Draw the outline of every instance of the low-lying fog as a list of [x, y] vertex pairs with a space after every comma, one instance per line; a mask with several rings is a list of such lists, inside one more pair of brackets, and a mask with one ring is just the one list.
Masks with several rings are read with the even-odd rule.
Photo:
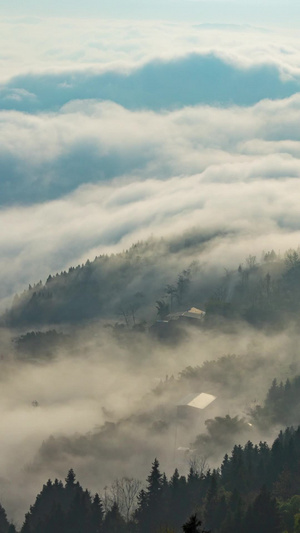
[[[198, 434], [205, 431], [204, 420], [219, 415], [246, 417], [254, 403], [262, 402], [274, 377], [284, 379], [296, 373], [298, 368], [299, 332], [294, 328], [277, 333], [264, 333], [240, 324], [224, 331], [189, 328], [186, 337], [175, 345], [160, 343], [147, 333], [134, 335], [130, 340], [126, 334], [115, 335], [113, 331], [95, 323], [87, 328], [69, 330], [70, 338], [64, 348], [58, 351], [53, 359], [44, 362], [16, 360], [10, 331], [2, 331], [0, 404], [2, 435], [0, 446], [1, 503], [7, 510], [9, 516], [21, 524], [25, 513], [48, 477], [64, 479], [69, 468], [73, 468], [83, 486], [103, 494], [103, 488], [124, 475], [145, 479], [155, 456], [159, 458], [162, 469], [169, 475], [178, 465], [185, 474], [192, 456], [176, 451], [178, 447], [189, 447]], [[188, 366], [201, 366], [204, 361], [216, 359], [227, 354], [242, 355], [242, 373], [239, 361], [238, 380], [231, 369], [224, 367], [224, 376], [207, 378], [205, 386], [194, 380], [177, 376]], [[176, 404], [189, 392], [205, 392], [217, 395], [214, 409], [189, 420], [179, 419], [176, 412]], [[252, 427], [247, 437], [258, 442], [259, 438], [270, 439], [277, 433], [261, 435]], [[225, 451], [207, 462], [215, 467]]]

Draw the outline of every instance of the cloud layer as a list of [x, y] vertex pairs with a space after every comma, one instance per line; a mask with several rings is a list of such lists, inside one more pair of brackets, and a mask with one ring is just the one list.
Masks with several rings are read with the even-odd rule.
[[215, 257], [222, 249], [231, 250], [232, 261], [238, 260], [250, 248], [255, 253], [265, 247], [285, 248], [298, 245], [299, 217], [294, 192], [299, 185], [299, 119], [300, 107], [298, 89], [300, 59], [297, 36], [244, 26], [228, 26], [150, 22], [23, 18], [2, 20], [0, 41], [6, 42], [6, 53], [1, 56], [2, 75], [0, 125], [0, 221], [4, 230], [0, 238], [2, 288], [1, 297], [8, 297], [28, 283], [100, 253], [120, 250], [149, 235], [176, 234], [192, 227], [199, 231], [227, 231], [231, 243], [215, 241]]
[[[10, 290], [17, 282], [34, 281], [52, 271], [106, 251], [114, 251], [129, 246], [133, 241], [152, 235], [177, 234], [193, 226], [200, 231], [215, 230], [232, 232], [231, 244], [241, 257], [250, 248], [285, 248], [299, 243], [299, 213], [295, 191], [299, 188], [300, 172], [299, 156], [300, 146], [298, 126], [300, 115], [300, 96], [280, 101], [265, 101], [246, 109], [236, 107], [225, 109], [199, 106], [167, 113], [133, 112], [112, 103], [76, 102], [64, 107], [60, 113], [32, 116], [16, 112], [2, 112], [1, 152], [2, 176], [11, 176], [2, 185], [1, 201], [17, 205], [3, 207], [0, 215], [1, 225], [10, 230], [1, 234], [0, 240], [2, 276]], [[20, 206], [25, 200], [29, 203], [36, 199], [35, 205]], [[221, 249], [229, 244], [218, 241], [217, 246]]]
[[129, 109], [151, 109], [156, 111], [200, 104], [224, 106], [233, 105], [251, 105], [265, 98], [274, 99], [288, 97], [300, 90], [300, 78], [290, 79], [282, 79], [278, 67], [268, 64], [248, 67], [244, 69], [230, 64], [212, 54], [208, 55], [195, 54], [166, 61], [158, 60], [150, 62], [128, 73], [108, 72], [97, 74], [93, 72], [76, 72], [42, 75], [30, 75], [14, 78], [2, 88], [1, 107], [5, 109], [15, 109], [32, 112], [54, 110], [73, 100], [82, 99], [93, 99], [113, 101]]

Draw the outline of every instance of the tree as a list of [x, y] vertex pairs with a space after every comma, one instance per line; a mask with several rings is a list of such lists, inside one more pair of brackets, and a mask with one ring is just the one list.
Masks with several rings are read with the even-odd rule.
[[160, 319], [162, 320], [169, 314], [170, 310], [169, 306], [167, 302], [163, 300], [157, 300], [156, 303], [157, 314]]
[[180, 476], [177, 468], [176, 468], [171, 478], [167, 488], [165, 490], [165, 494], [163, 494], [163, 504], [166, 509], [166, 523], [171, 525], [177, 530], [181, 525], [184, 519], [189, 515], [190, 509], [190, 504], [188, 492], [187, 487], [187, 482], [185, 476]]
[[208, 463], [206, 457], [202, 455], [197, 454], [190, 458], [189, 462], [190, 472], [196, 473], [200, 477], [204, 475], [207, 472], [208, 468]]
[[81, 490], [76, 490], [74, 497], [67, 516], [67, 525], [65, 533], [90, 533], [91, 531], [90, 525], [91, 513], [91, 500], [89, 492]]
[[139, 505], [135, 515], [139, 523], [142, 527], [145, 533], [151, 533], [161, 525], [162, 518], [164, 510], [161, 504], [161, 496], [163, 484], [163, 477], [159, 469], [159, 463], [156, 457], [152, 465], [151, 471], [147, 479], [147, 491], [141, 490], [138, 497]]
[[120, 479], [116, 479], [110, 488], [110, 495], [107, 497], [112, 500], [112, 504], [113, 503], [117, 502], [120, 513], [128, 522], [134, 509], [141, 486], [141, 482], [134, 478], [124, 477]]
[[270, 494], [264, 485], [262, 488], [260, 493], [254, 501], [252, 505], [250, 505], [247, 511], [243, 530], [248, 533], [281, 533], [281, 521], [276, 501]]
[[190, 518], [182, 527], [184, 533], [209, 533], [211, 532], [200, 529], [201, 524], [203, 523], [197, 518], [197, 514], [193, 514]]
[[250, 255], [246, 259], [246, 263], [249, 270], [249, 271], [253, 271], [258, 268], [258, 265], [256, 260], [256, 256]]
[[53, 533], [55, 530], [55, 533], [66, 533], [69, 531], [67, 527], [68, 525], [65, 519], [65, 517], [60, 505], [56, 504], [53, 507], [49, 515], [46, 515], [43, 519], [42, 518], [34, 529], [34, 533]]
[[147, 494], [148, 492], [148, 498], [149, 502], [153, 503], [157, 501], [159, 497], [159, 494], [161, 490], [162, 479], [162, 475], [159, 469], [159, 462], [156, 457], [154, 461], [152, 464], [152, 468], [150, 473], [147, 479], [148, 485]]
[[175, 296], [177, 299], [177, 287], [173, 285], [168, 284], [166, 287], [165, 291], [168, 296], [169, 294], [170, 300], [170, 310], [172, 314], [173, 308], [173, 304]]
[[107, 513], [104, 520], [103, 527], [103, 532], [106, 533], [121, 533], [126, 532], [126, 525], [125, 521], [121, 515], [118, 507], [117, 503], [114, 503], [111, 509]]
[[5, 509], [3, 508], [1, 504], [0, 505], [0, 533], [7, 533], [9, 526]]
[[66, 488], [70, 488], [74, 486], [75, 484], [76, 476], [73, 469], [71, 468], [68, 472], [66, 479], [65, 477], [66, 484]]
[[188, 270], [184, 270], [178, 277], [177, 284], [177, 299], [179, 304], [181, 304], [183, 299], [184, 294], [187, 292], [190, 282], [190, 276], [191, 272], [189, 268]]
[[101, 530], [104, 515], [103, 506], [102, 502], [98, 494], [96, 493], [91, 506], [91, 522], [94, 533], [99, 533]]

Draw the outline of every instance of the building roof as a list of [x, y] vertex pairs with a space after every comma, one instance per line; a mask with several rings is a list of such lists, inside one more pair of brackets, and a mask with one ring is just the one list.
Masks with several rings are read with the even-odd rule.
[[216, 401], [216, 397], [210, 394], [204, 393], [193, 393], [191, 394], [190, 394], [184, 398], [178, 403], [178, 407], [180, 406], [190, 407], [198, 409], [204, 409], [210, 405], [215, 399]]
[[183, 312], [170, 313], [166, 318], [168, 320], [177, 320], [182, 317], [191, 318], [199, 320], [203, 318], [206, 313], [203, 311], [194, 307], [193, 307], [188, 310]]
[[202, 319], [205, 314], [205, 312], [201, 310], [194, 307], [193, 307], [187, 311], [186, 311], [181, 315], [183, 316], [191, 318]]

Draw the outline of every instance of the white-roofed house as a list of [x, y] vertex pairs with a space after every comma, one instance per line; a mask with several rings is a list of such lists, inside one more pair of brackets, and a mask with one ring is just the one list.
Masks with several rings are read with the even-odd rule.
[[181, 418], [184, 417], [200, 417], [205, 416], [205, 419], [209, 418], [213, 407], [215, 407], [216, 396], [211, 394], [202, 392], [203, 393], [192, 393], [183, 398], [178, 402], [177, 407], [178, 416]]

